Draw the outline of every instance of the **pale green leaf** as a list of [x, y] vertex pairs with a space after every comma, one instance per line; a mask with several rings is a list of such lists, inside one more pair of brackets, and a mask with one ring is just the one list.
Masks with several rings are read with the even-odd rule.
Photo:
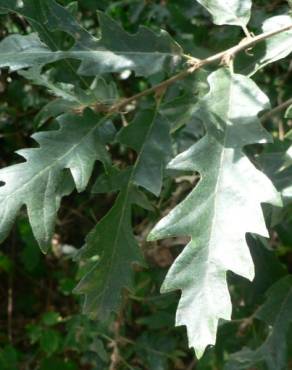
[[101, 118], [87, 110], [82, 117], [71, 115], [64, 115], [59, 118], [60, 129], [56, 131], [41, 132], [33, 135], [33, 139], [39, 144], [39, 148], [27, 149], [17, 152], [27, 161], [0, 170], [0, 210], [0, 241], [6, 237], [20, 208], [24, 205], [26, 206], [30, 222], [34, 235], [43, 251], [47, 250], [53, 234], [55, 221], [61, 198], [72, 191], [72, 185], [66, 186], [68, 179], [64, 170], [69, 169], [74, 180], [76, 188], [80, 192], [84, 190], [89, 180], [96, 160], [108, 162], [108, 158], [101, 135], [101, 126], [106, 122], [106, 118]]
[[251, 8], [252, 4], [251, 0], [200, 0], [196, 0], [211, 13], [214, 23], [218, 25], [228, 24], [229, 25], [245, 26], [249, 21], [251, 13]]
[[[252, 75], [269, 64], [284, 58], [288, 56], [292, 51], [292, 29], [266, 39], [265, 42], [265, 47], [264, 51], [260, 53], [260, 55], [254, 58], [255, 60], [252, 59], [252, 63], [249, 69], [249, 75]], [[264, 32], [270, 32], [275, 31], [283, 27], [291, 25], [292, 27], [292, 20], [291, 16], [287, 15], [279, 15], [268, 19], [263, 23], [262, 30]]]
[[156, 225], [149, 236], [149, 241], [174, 236], [187, 235], [193, 238], [171, 267], [163, 284], [162, 291], [166, 292], [180, 289], [182, 292], [176, 315], [176, 325], [187, 325], [189, 345], [195, 349], [197, 356], [201, 357], [208, 344], [215, 344], [217, 328], [219, 319], [230, 320], [232, 308], [225, 276], [228, 270], [251, 280], [254, 276], [254, 267], [245, 238], [247, 232], [268, 236], [260, 203], [269, 202], [280, 203], [278, 195], [272, 184], [265, 175], [258, 171], [244, 154], [242, 150], [245, 145], [269, 141], [270, 137], [260, 124], [257, 114], [269, 106], [268, 99], [251, 79], [240, 75], [232, 74], [226, 69], [220, 69], [209, 76], [210, 91], [198, 104], [196, 115], [205, 123], [207, 134], [187, 151], [177, 156], [169, 165], [171, 169], [200, 172], [201, 178], [200, 182], [187, 198]]

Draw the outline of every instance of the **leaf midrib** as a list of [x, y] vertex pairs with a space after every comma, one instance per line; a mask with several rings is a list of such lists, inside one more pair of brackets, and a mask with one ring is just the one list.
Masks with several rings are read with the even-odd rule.
[[[135, 171], [137, 167], [141, 157], [147, 141], [152, 131], [158, 112], [158, 110], [156, 110], [146, 135], [134, 165], [133, 166], [128, 182], [125, 195], [120, 218], [118, 225], [117, 232], [114, 242], [114, 246], [109, 265], [109, 271], [111, 271], [113, 266], [113, 262], [117, 253], [117, 243], [120, 236], [120, 232], [128, 203], [129, 192], [131, 188], [134, 183], [133, 178], [134, 180]], [[103, 306], [104, 299], [105, 293], [109, 286], [109, 279], [112, 274], [108, 273], [105, 285], [105, 287], [102, 291], [98, 296], [102, 296], [101, 302], [101, 306]]]
[[[207, 257], [206, 265], [207, 267], [206, 272], [204, 275], [203, 286], [207, 286], [206, 279], [208, 281], [210, 260], [211, 260], [210, 255], [212, 251], [210, 249], [210, 242], [213, 238], [214, 229], [216, 228], [216, 219], [218, 211], [217, 210], [218, 196], [217, 198], [218, 189], [220, 188], [222, 173], [223, 164], [224, 162], [226, 141], [228, 136], [228, 123], [226, 125], [224, 134], [224, 139], [222, 145], [222, 149], [219, 162], [219, 167], [217, 179], [215, 186], [214, 193], [214, 207], [213, 218], [212, 216], [210, 231], [208, 240]], [[227, 123], [230, 113], [231, 102], [232, 96], [232, 81], [231, 79], [230, 84], [228, 100], [228, 107], [225, 120]], [[207, 306], [209, 307], [213, 307], [213, 304]]]

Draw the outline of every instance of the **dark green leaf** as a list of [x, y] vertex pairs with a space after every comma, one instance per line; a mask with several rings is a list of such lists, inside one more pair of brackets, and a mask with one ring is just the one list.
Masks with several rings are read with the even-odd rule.
[[136, 163], [132, 179], [134, 183], [145, 188], [157, 196], [161, 193], [163, 171], [171, 152], [171, 142], [169, 132], [170, 128], [168, 122], [158, 113], [148, 110], [144, 110], [136, 116], [134, 121], [120, 132], [118, 136], [118, 141], [132, 148], [139, 154]]
[[61, 339], [60, 335], [57, 331], [50, 329], [45, 329], [47, 330], [43, 330], [40, 340], [40, 348], [49, 355], [53, 354], [55, 352], [59, 349]]
[[253, 366], [264, 362], [269, 370], [282, 370], [287, 369], [287, 350], [286, 337], [289, 330], [289, 326], [292, 322], [291, 312], [292, 310], [292, 276], [286, 276], [276, 283], [272, 287], [268, 292], [268, 298], [264, 305], [257, 311], [255, 317], [266, 322], [273, 329], [270, 329], [266, 340], [260, 347], [255, 350], [245, 348], [241, 351], [233, 355], [225, 368], [227, 370], [240, 370], [249, 369]]
[[132, 215], [132, 204], [137, 203], [141, 205], [141, 197], [135, 185], [140, 185], [158, 194], [161, 188], [163, 165], [169, 153], [169, 128], [157, 111], [147, 109], [139, 113], [131, 124], [122, 130], [118, 136], [118, 140], [133, 147], [137, 152], [137, 158], [133, 166], [123, 171], [114, 169], [97, 181], [94, 187], [94, 192], [121, 191], [113, 207], [91, 232], [87, 238], [86, 244], [82, 249], [80, 255], [82, 259], [91, 259], [96, 260], [89, 272], [85, 275], [76, 288], [76, 292], [85, 294], [84, 311], [94, 317], [104, 318], [112, 311], [116, 311], [121, 302], [121, 293], [122, 287], [132, 287], [132, 272], [131, 265], [135, 262], [141, 262], [141, 257], [138, 245], [133, 234], [131, 223]]
[[97, 259], [93, 267], [89, 270], [75, 289], [75, 293], [85, 294], [84, 311], [92, 317], [106, 319], [111, 312], [116, 310], [121, 303], [121, 289], [125, 287], [131, 287], [132, 283], [132, 263], [141, 261], [141, 257], [138, 245], [132, 232], [131, 223], [131, 196], [132, 188], [130, 184], [120, 194], [117, 199], [114, 206], [109, 212], [97, 225], [88, 236], [86, 240], [86, 244], [81, 251], [82, 259]]
[[[60, 29], [70, 34], [75, 40], [74, 46], [68, 50], [53, 50], [41, 41], [37, 34], [31, 34], [27, 36], [17, 35], [10, 35], [0, 43], [0, 68], [9, 67], [13, 71], [28, 67], [42, 65], [63, 59], [77, 59], [81, 61], [78, 73], [90, 76], [105, 73], [132, 70], [138, 75], [148, 76], [162, 70], [172, 69], [179, 62], [182, 52], [181, 48], [171, 38], [166, 32], [162, 31], [157, 35], [149, 29], [141, 27], [138, 33], [131, 35], [126, 32], [115, 22], [103, 13], [98, 13], [102, 36], [99, 40], [95, 38], [79, 25], [67, 11], [52, 0], [45, 0], [39, 1], [35, 0], [31, 5], [27, 5], [22, 12], [34, 24], [41, 37], [43, 33], [39, 28], [43, 22], [51, 30]], [[14, 9], [1, 0], [0, 9]], [[41, 17], [36, 16], [37, 9]], [[30, 13], [34, 14], [32, 19]], [[46, 42], [45, 38], [41, 38]]]
[[62, 197], [72, 192], [72, 184], [68, 180], [68, 174], [63, 171], [69, 168], [76, 187], [79, 192], [84, 190], [89, 180], [94, 164], [97, 159], [108, 163], [108, 157], [100, 136], [100, 127], [106, 122], [106, 118], [101, 119], [90, 111], [86, 111], [83, 117], [72, 115], [65, 115], [59, 118], [60, 130], [37, 133], [32, 136], [41, 147], [37, 148], [22, 150], [18, 152], [27, 161], [0, 170], [0, 181], [4, 183], [0, 188], [0, 213], [1, 217], [0, 230], [0, 239], [3, 240], [7, 235], [13, 223], [18, 212], [22, 206], [26, 205], [33, 232], [42, 250], [46, 251], [50, 244], [54, 227], [56, 216]]

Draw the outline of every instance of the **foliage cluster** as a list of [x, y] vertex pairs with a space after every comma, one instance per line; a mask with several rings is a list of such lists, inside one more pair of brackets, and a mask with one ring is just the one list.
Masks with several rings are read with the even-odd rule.
[[290, 369], [292, 358], [291, 312], [292, 308], [292, 145], [292, 86], [291, 81], [292, 23], [290, 1], [212, 0], [132, 0], [110, 1], [0, 0], [0, 120], [1, 138], [0, 201], [0, 240], [3, 244], [0, 254], [1, 293], [0, 332], [0, 370], [48, 370], [107, 369], [186, 370]]

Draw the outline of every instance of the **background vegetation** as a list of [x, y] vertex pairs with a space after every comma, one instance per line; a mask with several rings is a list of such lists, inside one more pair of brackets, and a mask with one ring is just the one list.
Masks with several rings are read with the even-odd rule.
[[[257, 276], [253, 284], [229, 273], [229, 284], [234, 307], [232, 322], [220, 325], [217, 346], [209, 349], [201, 361], [197, 361], [192, 350], [188, 350], [185, 327], [174, 328], [174, 319], [179, 293], [160, 295], [159, 290], [167, 270], [186, 242], [183, 237], [154, 243], [145, 243], [145, 236], [158, 220], [184, 198], [192, 188], [196, 178], [184, 176], [168, 180], [159, 199], [152, 197], [150, 211], [134, 208], [134, 229], [144, 254], [146, 262], [144, 266], [135, 266], [135, 282], [133, 291], [125, 293], [123, 305], [118, 315], [107, 320], [93, 321], [80, 313], [82, 297], [73, 294], [72, 290], [82, 275], [84, 266], [79, 266], [73, 260], [74, 253], [84, 244], [84, 237], [112, 206], [115, 195], [93, 195], [87, 192], [81, 194], [74, 193], [64, 200], [58, 219], [56, 232], [48, 255], [42, 255], [33, 236], [24, 210], [19, 217], [11, 235], [0, 248], [0, 370], [97, 370], [112, 369], [177, 370], [210, 370], [225, 369], [231, 354], [245, 347], [258, 348], [268, 335], [268, 327], [253, 316], [256, 309], [264, 302], [268, 289], [282, 277], [292, 272], [292, 206], [286, 206], [281, 225], [271, 227], [271, 243], [267, 247], [265, 239], [253, 239], [250, 235], [251, 251], [257, 267]], [[195, 0], [80, 0], [78, 4], [63, 0], [59, 2], [70, 10], [93, 35], [99, 36], [97, 10], [104, 11], [121, 24], [128, 32], [136, 32], [139, 25], [145, 25], [154, 30], [165, 29], [183, 46], [185, 51], [202, 58], [236, 44], [242, 36], [240, 28], [227, 26], [214, 26], [205, 10]], [[0, 76], [0, 167], [19, 162], [19, 158], [14, 152], [19, 149], [34, 146], [31, 134], [40, 129], [49, 129], [57, 127], [54, 120], [45, 121], [39, 111], [54, 98], [46, 89], [29, 82], [20, 75], [3, 70]], [[271, 99], [274, 107], [292, 97], [292, 62], [288, 59], [269, 66], [256, 75], [255, 80]], [[250, 28], [257, 34], [264, 19], [288, 11], [287, 1], [275, 1], [256, 0], [254, 4]], [[283, 138], [292, 126], [282, 111], [265, 119], [264, 124], [274, 136], [276, 144], [279, 148], [290, 146]], [[15, 14], [0, 15], [0, 39], [12, 33], [28, 34], [32, 28], [23, 17]], [[181, 152], [202, 136], [203, 128], [192, 121], [188, 126], [178, 131], [174, 151]], [[121, 95], [129, 96], [148, 87], [150, 82], [123, 74], [116, 77]], [[75, 84], [77, 77], [73, 70], [69, 70], [64, 62], [58, 62], [53, 77], [57, 81]], [[112, 147], [112, 154], [116, 162], [132, 163], [134, 152]], [[287, 336], [288, 361], [285, 366], [292, 370], [292, 330]], [[59, 40], [62, 45], [70, 45], [72, 40], [65, 34], [59, 33]], [[159, 82], [167, 76], [159, 74], [151, 77], [150, 84]], [[249, 369], [265, 369], [263, 364]], [[241, 369], [228, 364], [229, 369]], [[118, 365], [114, 363], [118, 354]]]

